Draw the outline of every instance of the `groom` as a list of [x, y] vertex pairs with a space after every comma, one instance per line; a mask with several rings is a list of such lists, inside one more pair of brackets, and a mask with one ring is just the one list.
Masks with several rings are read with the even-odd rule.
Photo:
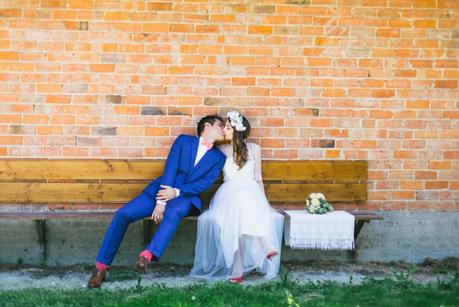
[[223, 140], [223, 119], [215, 115], [203, 117], [199, 122], [197, 128], [198, 137], [187, 135], [180, 135], [174, 142], [168, 155], [162, 175], [150, 182], [140, 195], [133, 199], [117, 211], [106, 233], [96, 259], [96, 266], [88, 283], [88, 288], [99, 288], [106, 277], [107, 267], [111, 264], [120, 245], [129, 224], [149, 216], [159, 225], [149, 245], [139, 255], [133, 268], [140, 273], [146, 273], [148, 264], [153, 260], [158, 261], [176, 231], [181, 219], [189, 214], [193, 206], [199, 210], [201, 206], [199, 194], [207, 190], [217, 178], [223, 167], [226, 159], [225, 155], [213, 146], [214, 142]]

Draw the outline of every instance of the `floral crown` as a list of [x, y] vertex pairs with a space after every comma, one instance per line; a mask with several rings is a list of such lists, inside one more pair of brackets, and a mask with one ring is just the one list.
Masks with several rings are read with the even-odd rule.
[[227, 113], [227, 117], [230, 119], [230, 123], [233, 128], [234, 126], [236, 130], [239, 131], [245, 131], [246, 129], [246, 128], [243, 124], [243, 117], [239, 113], [235, 111], [232, 111]]

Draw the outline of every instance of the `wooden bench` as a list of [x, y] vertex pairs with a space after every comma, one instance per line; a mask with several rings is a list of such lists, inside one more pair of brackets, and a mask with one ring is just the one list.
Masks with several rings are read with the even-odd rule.
[[[164, 161], [126, 160], [70, 160], [26, 159], [2, 159], [0, 163], [0, 219], [22, 219], [35, 220], [40, 242], [44, 251], [44, 259], [46, 259], [46, 220], [54, 219], [111, 220], [115, 210], [140, 193], [150, 180], [162, 174]], [[272, 161], [262, 162], [263, 177], [267, 197], [273, 207], [280, 210], [304, 208], [306, 196], [312, 192], [322, 192], [337, 210], [346, 210], [356, 217], [355, 235], [356, 239], [365, 222], [383, 218], [372, 212], [359, 211], [358, 206], [367, 200], [367, 161], [308, 160], [304, 161]], [[144, 228], [144, 242], [149, 242], [153, 225], [150, 219], [144, 219], [143, 224]], [[203, 194], [203, 200], [206, 205], [219, 185], [217, 182], [208, 192]], [[16, 209], [12, 212], [8, 207]]]

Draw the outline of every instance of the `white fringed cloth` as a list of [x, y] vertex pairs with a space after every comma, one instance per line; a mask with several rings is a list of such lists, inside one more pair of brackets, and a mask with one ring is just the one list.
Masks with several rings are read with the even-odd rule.
[[284, 210], [289, 217], [285, 221], [284, 237], [286, 245], [294, 249], [300, 249], [347, 250], [352, 250], [355, 248], [354, 235], [355, 217], [344, 211], [335, 211], [324, 214], [311, 214], [305, 210]]

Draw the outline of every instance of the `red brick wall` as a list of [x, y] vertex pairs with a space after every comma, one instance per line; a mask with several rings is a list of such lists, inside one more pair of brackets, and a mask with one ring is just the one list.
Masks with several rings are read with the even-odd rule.
[[174, 137], [180, 133], [193, 133], [197, 119], [206, 114], [238, 109], [248, 116], [254, 126], [252, 139], [262, 145], [264, 159], [363, 159], [369, 161], [369, 201], [366, 208], [388, 210], [458, 210], [459, 104], [458, 86], [459, 22], [459, 0], [356, 0], [204, 1], [144, 1], [0, 0], [0, 156], [5, 158], [28, 157], [111, 158], [164, 158]]

